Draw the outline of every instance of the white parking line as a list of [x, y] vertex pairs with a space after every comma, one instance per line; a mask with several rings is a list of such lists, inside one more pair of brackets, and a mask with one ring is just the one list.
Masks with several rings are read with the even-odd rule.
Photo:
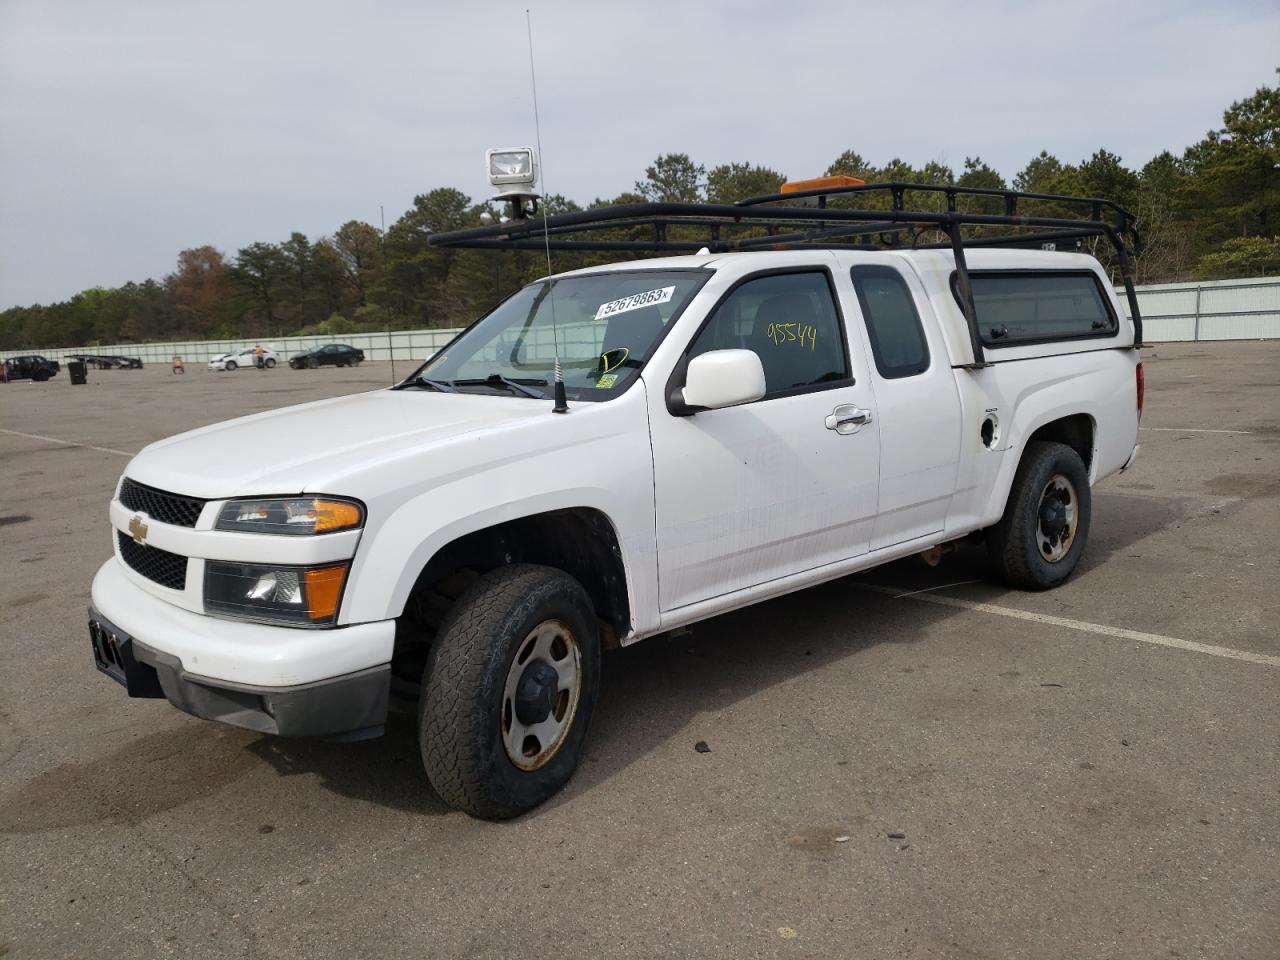
[[1147, 427], [1139, 427], [1143, 431], [1166, 432], [1227, 434], [1240, 435], [1252, 435], [1251, 431], [1223, 429], [1199, 428], [1169, 428]]
[[975, 579], [940, 585], [893, 595], [894, 599], [913, 596], [923, 593], [946, 589], [952, 587], [967, 585], [974, 583], [983, 582]]
[[133, 457], [134, 453], [115, 449], [68, 441], [57, 438], [20, 432], [6, 429], [0, 429], [0, 433], [31, 439], [44, 441], [67, 446], [84, 448], [126, 457]]
[[893, 588], [872, 584], [858, 584], [863, 588], [885, 595], [893, 599], [906, 598], [922, 602], [1067, 628], [1103, 636], [1156, 645], [1267, 666], [1280, 667], [1280, 656], [1268, 655], [1099, 624], [945, 596], [920, 593], [900, 594]]

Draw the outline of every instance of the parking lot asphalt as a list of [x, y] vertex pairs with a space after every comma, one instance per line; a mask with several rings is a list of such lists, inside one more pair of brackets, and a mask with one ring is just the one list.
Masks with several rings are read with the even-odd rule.
[[933, 568], [908, 560], [700, 624], [684, 635], [650, 640], [606, 656], [601, 700], [578, 774], [558, 798], [514, 823], [488, 824], [445, 809], [426, 785], [409, 720], [393, 723], [383, 739], [351, 744], [283, 740], [194, 719], [157, 700], [132, 700], [93, 667], [84, 623], [90, 579], [111, 550], [105, 508], [128, 456], [154, 439], [230, 416], [388, 384], [389, 365], [318, 371], [89, 371], [89, 383], [0, 384], [0, 955], [14, 958], [631, 957], [1276, 958], [1280, 940], [1280, 342], [1161, 345], [1145, 350], [1148, 392], [1137, 466], [1097, 486], [1088, 552], [1073, 580], [1051, 593], [1022, 593], [988, 582], [981, 550], [961, 549]]

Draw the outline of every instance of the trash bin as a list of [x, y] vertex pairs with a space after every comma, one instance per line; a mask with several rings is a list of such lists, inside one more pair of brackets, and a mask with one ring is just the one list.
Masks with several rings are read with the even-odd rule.
[[71, 385], [84, 385], [87, 381], [87, 369], [85, 361], [73, 360], [67, 364], [70, 381]]

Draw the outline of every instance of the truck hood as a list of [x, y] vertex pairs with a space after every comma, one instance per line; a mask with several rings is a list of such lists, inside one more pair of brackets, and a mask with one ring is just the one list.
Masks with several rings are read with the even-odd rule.
[[248, 416], [203, 427], [148, 445], [130, 463], [125, 472], [133, 480], [165, 490], [206, 499], [312, 492], [340, 493], [328, 487], [374, 463], [421, 452], [422, 448], [459, 438], [518, 426], [531, 419], [549, 417], [551, 401], [477, 394], [438, 394], [415, 390], [384, 390], [324, 400]]

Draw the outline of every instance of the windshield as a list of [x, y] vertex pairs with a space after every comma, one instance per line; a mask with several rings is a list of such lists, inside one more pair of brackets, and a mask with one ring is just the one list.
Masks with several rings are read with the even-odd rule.
[[701, 269], [687, 270], [640, 270], [571, 276], [529, 285], [510, 297], [417, 371], [414, 375], [460, 388], [505, 389], [504, 380], [533, 387], [549, 396], [554, 374], [557, 342], [567, 397], [580, 400], [604, 400], [621, 392], [634, 378], [669, 324], [673, 322], [711, 273]]

